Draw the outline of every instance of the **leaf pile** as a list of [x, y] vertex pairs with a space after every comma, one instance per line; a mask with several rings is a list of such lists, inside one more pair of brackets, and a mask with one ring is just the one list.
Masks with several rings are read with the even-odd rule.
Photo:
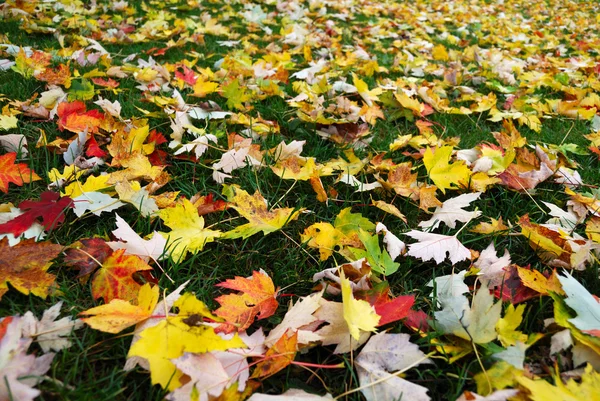
[[[148, 373], [154, 390], [169, 400], [326, 399], [361, 394], [367, 401], [444, 399], [450, 395], [435, 383], [440, 374], [453, 381], [454, 398], [502, 400], [587, 399], [600, 391], [600, 314], [598, 270], [600, 251], [600, 149], [600, 64], [597, 9], [593, 2], [549, 1], [513, 1], [500, 5], [487, 2], [271, 1], [27, 1], [7, 1], [0, 6], [0, 76], [8, 89], [15, 80], [25, 89], [0, 95], [0, 192], [0, 304], [0, 399], [32, 400], [44, 390], [55, 352], [67, 348], [72, 328], [109, 333], [104, 341], [118, 341], [117, 332], [133, 334], [128, 352], [114, 361], [133, 377]], [[57, 319], [62, 303], [55, 303], [38, 322], [28, 305], [56, 298], [67, 300], [74, 290], [88, 294], [71, 308], [82, 320]], [[557, 141], [544, 140], [555, 127], [562, 127]], [[276, 263], [291, 258], [286, 271], [277, 271]], [[249, 253], [258, 253], [262, 265], [250, 264]], [[201, 277], [201, 264], [209, 264], [213, 272]], [[33, 340], [39, 342], [39, 350], [28, 353]], [[472, 123], [476, 132], [460, 131]], [[221, 260], [241, 261], [228, 267]]]

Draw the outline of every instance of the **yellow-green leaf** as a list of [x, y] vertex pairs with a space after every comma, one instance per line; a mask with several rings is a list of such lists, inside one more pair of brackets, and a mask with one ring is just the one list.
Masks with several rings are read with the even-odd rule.
[[223, 238], [233, 239], [236, 238], [246, 238], [261, 231], [265, 235], [279, 230], [290, 221], [297, 219], [300, 212], [305, 209], [294, 210], [294, 208], [281, 208], [269, 210], [266, 201], [257, 190], [252, 196], [236, 185], [224, 185], [223, 193], [227, 196], [227, 200], [232, 204], [230, 207], [234, 208], [238, 213], [250, 222], [237, 227], [223, 234]]
[[439, 189], [445, 194], [445, 189], [455, 188], [461, 182], [466, 184], [471, 173], [469, 169], [462, 160], [452, 164], [449, 163], [452, 152], [452, 146], [444, 146], [436, 149], [434, 154], [429, 146], [424, 154], [423, 161], [430, 178]]

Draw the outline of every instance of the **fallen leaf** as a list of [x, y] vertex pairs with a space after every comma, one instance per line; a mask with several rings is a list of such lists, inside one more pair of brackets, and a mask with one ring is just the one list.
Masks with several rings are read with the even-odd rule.
[[217, 284], [217, 286], [241, 292], [241, 294], [230, 294], [220, 296], [214, 299], [222, 306], [214, 313], [224, 319], [227, 323], [219, 327], [217, 331], [222, 331], [226, 333], [230, 333], [236, 331], [240, 332], [244, 331], [256, 320], [264, 319], [273, 315], [278, 307], [278, 303], [276, 299], [277, 292], [271, 279], [262, 269], [260, 272], [254, 271], [252, 276], [247, 278], [240, 277]]
[[475, 193], [465, 194], [446, 200], [442, 205], [437, 207], [429, 220], [420, 222], [418, 227], [427, 228], [432, 231], [439, 227], [440, 223], [444, 223], [451, 228], [455, 228], [457, 221], [465, 223], [481, 215], [481, 211], [478, 210], [471, 212], [463, 210], [463, 208], [468, 206], [475, 200], [479, 199], [481, 192], [477, 192]]
[[252, 196], [236, 185], [225, 185], [223, 191], [226, 196], [231, 208], [235, 209], [238, 213], [250, 222], [237, 227], [223, 234], [223, 238], [231, 239], [240, 238], [246, 238], [261, 231], [265, 235], [279, 230], [289, 222], [297, 219], [299, 214], [303, 209], [294, 210], [294, 208], [281, 208], [268, 210], [266, 201], [257, 190]]
[[68, 338], [74, 330], [81, 328], [84, 324], [78, 319], [73, 320], [69, 315], [56, 321], [60, 313], [64, 301], [60, 301], [51, 307], [45, 310], [42, 316], [39, 320], [29, 311], [24, 314], [22, 318], [23, 329], [22, 330], [24, 337], [31, 337], [38, 343], [44, 353], [49, 353], [51, 350], [57, 352], [71, 346], [72, 342]]
[[116, 219], [117, 229], [112, 231], [112, 234], [121, 241], [108, 242], [105, 244], [114, 250], [125, 249], [125, 255], [134, 255], [138, 256], [147, 262], [151, 260], [157, 261], [166, 256], [166, 252], [167, 240], [155, 230], [150, 240], [144, 240], [133, 230], [125, 220], [116, 213]]
[[588, 333], [592, 333], [600, 338], [600, 304], [597, 298], [593, 296], [590, 292], [566, 271], [564, 271], [564, 276], [558, 274], [558, 279], [560, 282], [563, 290], [567, 296], [565, 299], [566, 304], [576, 312], [577, 317], [568, 320], [581, 331]]
[[361, 390], [367, 401], [390, 400], [401, 398], [414, 401], [429, 400], [428, 390], [424, 387], [410, 382], [393, 373], [424, 363], [432, 363], [419, 349], [417, 345], [410, 343], [408, 334], [398, 334], [380, 333], [371, 337], [354, 362], [357, 369]]
[[32, 294], [45, 299], [54, 285], [55, 280], [55, 276], [46, 272], [52, 263], [51, 260], [57, 257], [63, 248], [61, 245], [53, 244], [49, 242], [36, 242], [32, 239], [24, 240], [12, 247], [8, 246], [8, 239], [0, 239], [0, 298], [9, 290], [8, 282], [17, 290], [25, 295]]
[[343, 311], [343, 303], [328, 301], [321, 298], [320, 306], [313, 315], [318, 320], [326, 323], [314, 333], [319, 336], [320, 343], [325, 346], [330, 345], [337, 345], [333, 354], [342, 354], [355, 350], [367, 341], [372, 333], [365, 331], [361, 331], [358, 341], [350, 335], [348, 324], [344, 318]]
[[25, 163], [21, 163], [15, 164], [17, 153], [12, 152], [4, 155], [0, 155], [0, 191], [8, 194], [8, 187], [10, 183], [20, 186], [26, 183], [39, 180], [41, 179], [34, 171], [29, 169]]
[[154, 269], [136, 255], [125, 255], [125, 250], [118, 250], [113, 253], [103, 262], [101, 267], [97, 270], [92, 279], [92, 294], [94, 299], [103, 298], [104, 302], [108, 303], [115, 299], [120, 299], [126, 301], [132, 301], [136, 299], [141, 286], [133, 277], [133, 273], [146, 271], [149, 272]]
[[73, 200], [69, 197], [61, 197], [56, 192], [47, 191], [40, 194], [40, 201], [35, 201], [27, 200], [20, 203], [17, 207], [24, 212], [16, 217], [12, 220], [0, 225], [0, 232], [11, 232], [16, 238], [29, 229], [40, 217], [41, 223], [45, 230], [51, 230], [64, 221], [65, 217], [64, 214], [69, 208], [73, 208]]
[[563, 384], [561, 377], [555, 377], [555, 386], [542, 379], [534, 380], [524, 377], [520, 377], [516, 378], [519, 384], [530, 391], [529, 398], [533, 401], [544, 401], [548, 400], [565, 401], [596, 401], [600, 398], [597, 390], [600, 385], [600, 373], [594, 371], [591, 365], [587, 364], [585, 371], [581, 377], [581, 383], [572, 379]]
[[250, 396], [247, 401], [324, 401], [333, 400], [333, 398], [329, 393], [324, 396], [320, 396], [316, 394], [308, 393], [303, 390], [297, 389], [289, 389], [283, 393], [279, 395], [266, 394], [260, 393], [255, 393]]
[[85, 316], [81, 320], [96, 330], [116, 334], [127, 328], [145, 320], [151, 315], [158, 302], [159, 294], [159, 290], [158, 286], [151, 286], [148, 282], [140, 287], [136, 305], [118, 298], [113, 299], [107, 304], [101, 305], [81, 312], [78, 316]]
[[452, 153], [452, 146], [444, 146], [436, 149], [434, 154], [429, 146], [424, 154], [423, 159], [426, 168], [430, 178], [439, 189], [445, 194], [445, 189], [455, 188], [462, 183], [467, 183], [471, 172], [463, 161], [458, 161], [452, 164], [448, 164]]
[[455, 264], [463, 260], [471, 258], [471, 252], [454, 236], [449, 236], [438, 234], [428, 233], [412, 230], [404, 234], [419, 241], [419, 242], [408, 245], [409, 249], [407, 253], [410, 256], [417, 257], [424, 261], [434, 259], [437, 264], [442, 263], [448, 255], [451, 262]]
[[89, 239], [83, 239], [71, 245], [70, 248], [65, 251], [64, 263], [68, 266], [79, 269], [78, 277], [84, 277], [92, 273], [101, 266], [101, 265], [113, 252], [112, 250], [104, 240], [100, 238], [91, 238]]
[[144, 330], [140, 335], [140, 339], [134, 343], [128, 353], [128, 357], [137, 356], [144, 358], [149, 362], [152, 384], [159, 384], [164, 388], [171, 391], [181, 386], [180, 379], [182, 372], [177, 369], [172, 360], [181, 357], [185, 352], [198, 353], [244, 347], [245, 345], [236, 333], [231, 339], [226, 340], [217, 335], [211, 326], [204, 324], [203, 318], [206, 318], [219, 321], [218, 317], [211, 314], [207, 307], [192, 294], [186, 293], [175, 302], [173, 306], [179, 309], [179, 313], [175, 316], [168, 316], [155, 325]]
[[263, 358], [260, 358], [250, 378], [266, 378], [271, 376], [288, 366], [293, 362], [297, 351], [298, 337], [298, 332], [296, 331], [292, 334], [286, 331], [272, 347], [268, 349]]
[[350, 335], [356, 340], [360, 340], [360, 330], [370, 332], [375, 331], [381, 317], [377, 314], [374, 308], [367, 302], [363, 300], [358, 300], [354, 298], [349, 280], [345, 278], [343, 271], [340, 271], [341, 287], [343, 306], [343, 316], [347, 323]]
[[217, 238], [222, 237], [222, 232], [204, 228], [204, 218], [198, 215], [197, 207], [196, 209], [189, 200], [184, 199], [182, 203], [170, 208], [164, 209], [160, 211], [160, 217], [171, 230], [170, 232], [159, 232], [162, 236], [168, 240], [168, 244], [167, 249], [172, 259], [176, 261], [180, 261], [189, 253], [194, 254], [203, 249], [206, 243], [212, 242]]

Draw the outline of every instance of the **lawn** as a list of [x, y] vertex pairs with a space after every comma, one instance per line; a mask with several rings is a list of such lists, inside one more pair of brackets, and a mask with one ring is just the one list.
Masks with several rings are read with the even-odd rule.
[[0, 5], [0, 377], [0, 400], [315, 400], [593, 400], [600, 392], [600, 188], [600, 7], [595, 2], [547, 0], [293, 1], [149, 1], [9, 0]]

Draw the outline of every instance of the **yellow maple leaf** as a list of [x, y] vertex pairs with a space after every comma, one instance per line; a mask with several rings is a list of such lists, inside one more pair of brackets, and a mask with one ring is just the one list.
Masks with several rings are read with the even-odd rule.
[[573, 379], [564, 384], [557, 371], [555, 379], [556, 386], [542, 379], [538, 380], [534, 380], [524, 377], [517, 377], [516, 379], [519, 384], [530, 391], [529, 398], [534, 401], [544, 401], [548, 400], [559, 401], [600, 401], [600, 393], [598, 390], [600, 387], [600, 374], [594, 370], [591, 364], [587, 364], [584, 374], [581, 377], [581, 382], [579, 383]]
[[140, 335], [140, 339], [132, 345], [127, 357], [138, 356], [146, 359], [149, 363], [152, 383], [159, 384], [170, 391], [182, 385], [179, 379], [183, 374], [175, 366], [171, 361], [187, 352], [203, 353], [213, 351], [221, 351], [233, 348], [241, 348], [246, 346], [236, 333], [231, 339], [226, 340], [215, 333], [213, 327], [204, 324], [204, 317], [211, 320], [222, 321], [211, 313], [208, 308], [191, 293], [186, 293], [177, 300], [173, 306], [179, 309], [177, 316], [169, 316], [162, 320], [156, 325], [145, 329]]
[[367, 301], [355, 299], [352, 292], [352, 288], [349, 279], [345, 278], [343, 270], [340, 269], [341, 286], [343, 306], [343, 316], [348, 326], [349, 331], [353, 338], [358, 341], [360, 338], [360, 330], [373, 332], [375, 331], [381, 317], [377, 314], [375, 310]]
[[224, 185], [223, 192], [227, 199], [232, 204], [230, 207], [235, 209], [238, 213], [250, 222], [237, 227], [223, 234], [223, 238], [233, 239], [236, 238], [246, 238], [261, 231], [265, 235], [279, 230], [290, 221], [297, 219], [298, 215], [304, 208], [294, 211], [294, 208], [281, 208], [269, 210], [267, 206], [266, 201], [257, 190], [252, 196], [236, 185]]
[[357, 89], [358, 93], [368, 106], [373, 106], [373, 102], [380, 100], [376, 96], [382, 93], [382, 88], [376, 88], [372, 90], [369, 90], [368, 85], [364, 81], [359, 78], [353, 72], [353, 84]]
[[15, 128], [17, 128], [18, 119], [14, 116], [4, 115], [0, 115], [0, 130], [9, 130]]
[[137, 305], [132, 304], [121, 299], [114, 299], [108, 304], [102, 305], [92, 308], [80, 313], [80, 315], [89, 316], [81, 319], [90, 326], [95, 329], [101, 331], [115, 334], [150, 317], [158, 301], [159, 295], [159, 287], [151, 285], [148, 283], [141, 287], [138, 296]]
[[188, 252], [194, 254], [203, 249], [204, 245], [221, 236], [222, 232], [211, 230], [204, 228], [204, 221], [203, 217], [199, 216], [197, 208], [187, 199], [183, 199], [183, 202], [174, 207], [161, 210], [159, 215], [166, 225], [172, 229], [169, 233], [159, 232], [162, 236], [170, 240], [169, 251], [173, 260], [177, 261], [186, 256]]
[[208, 81], [203, 78], [205, 77], [199, 77], [193, 87], [194, 91], [192, 95], [198, 97], [204, 97], [209, 94], [216, 92], [219, 87], [218, 83]]
[[301, 241], [310, 247], [319, 249], [320, 257], [321, 262], [322, 261], [326, 260], [332, 255], [335, 248], [345, 236], [345, 235], [338, 230], [329, 223], [323, 222], [316, 223], [306, 228], [301, 236]]
[[528, 337], [520, 331], [516, 330], [523, 320], [523, 314], [525, 307], [523, 303], [516, 308], [511, 303], [505, 312], [504, 317], [500, 318], [496, 323], [496, 330], [498, 334], [498, 338], [505, 348], [511, 345], [515, 345], [517, 341], [524, 343], [526, 342]]
[[363, 247], [358, 235], [359, 230], [372, 231], [375, 229], [375, 225], [359, 213], [351, 213], [351, 208], [349, 207], [342, 210], [336, 218], [333, 225], [329, 223], [323, 222], [316, 223], [306, 228], [301, 236], [301, 241], [311, 247], [319, 249], [320, 255], [320, 260], [325, 260], [330, 257], [337, 246], [345, 247], [343, 246]]
[[[114, 159], [112, 162], [113, 166], [119, 166], [121, 159], [128, 159], [131, 154], [140, 152], [147, 155], [154, 151], [155, 143], [144, 144], [149, 135], [149, 125], [143, 125], [140, 127], [134, 127], [128, 132], [121, 130], [112, 135], [111, 143], [106, 148]], [[141, 119], [140, 123], [146, 121]]]
[[70, 196], [71, 198], [75, 198], [81, 195], [85, 192], [94, 192], [103, 190], [109, 187], [108, 180], [110, 177], [110, 175], [101, 175], [99, 176], [89, 176], [83, 184], [78, 180], [73, 183], [66, 186], [63, 191], [63, 194]]
[[62, 173], [56, 168], [51, 169], [48, 173], [49, 180], [53, 186], [61, 187], [64, 184], [78, 179], [85, 174], [86, 171], [78, 168], [74, 164], [65, 166]]
[[434, 60], [443, 61], [448, 61], [449, 57], [448, 53], [446, 49], [443, 44], [439, 44], [433, 48], [432, 51], [432, 55]]
[[497, 220], [491, 217], [489, 223], [484, 222], [480, 223], [470, 230], [472, 232], [482, 234], [490, 234], [497, 233], [509, 230], [509, 227], [504, 224], [501, 217]]
[[425, 109], [424, 105], [414, 98], [407, 96], [404, 92], [400, 90], [400, 91], [394, 94], [394, 96], [401, 106], [412, 111], [415, 116], [421, 116]]
[[121, 160], [121, 164], [125, 169], [111, 173], [108, 182], [110, 184], [114, 184], [121, 181], [133, 180], [138, 179], [155, 180], [161, 173], [164, 167], [162, 166], [153, 166], [144, 154], [137, 152], [132, 154], [126, 159]]
[[466, 183], [471, 173], [469, 169], [463, 161], [459, 161], [450, 165], [449, 161], [452, 153], [452, 146], [443, 146], [436, 149], [434, 154], [429, 146], [424, 154], [423, 161], [430, 178], [441, 191], [445, 194], [445, 189], [453, 188], [461, 182]]
[[477, 386], [477, 393], [484, 395], [488, 395], [497, 390], [501, 390], [509, 387], [513, 387], [517, 384], [516, 380], [524, 375], [524, 371], [517, 368], [505, 361], [499, 361], [484, 372], [477, 373], [474, 377], [475, 382]]
[[587, 237], [597, 243], [600, 243], [600, 218], [596, 217], [592, 217], [587, 221], [585, 231]]

